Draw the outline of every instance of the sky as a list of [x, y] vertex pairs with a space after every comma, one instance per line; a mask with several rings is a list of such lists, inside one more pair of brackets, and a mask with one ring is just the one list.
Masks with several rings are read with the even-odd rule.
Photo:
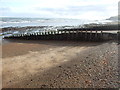
[[81, 19], [98, 20], [100, 20], [108, 18], [112, 16], [117, 16], [118, 12], [118, 1], [120, 0], [0, 0], [0, 16], [3, 17], [30, 17], [37, 18], [66, 18]]

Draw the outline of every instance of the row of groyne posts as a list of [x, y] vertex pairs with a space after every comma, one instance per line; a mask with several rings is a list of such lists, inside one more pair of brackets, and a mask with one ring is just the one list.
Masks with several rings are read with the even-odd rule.
[[14, 35], [7, 37], [9, 36], [7, 36], [3, 38], [15, 39], [19, 39], [34, 40], [76, 40], [91, 41], [98, 41], [109, 40], [114, 39], [118, 40], [119, 34], [118, 32], [116, 33], [114, 33], [114, 31], [118, 31], [118, 29], [119, 28], [108, 28], [108, 27], [106, 28], [102, 26], [103, 27], [99, 27], [85, 28], [79, 28], [63, 29], [59, 29], [55, 31], [56, 30], [44, 31], [32, 33], [31, 33], [15, 34], [17, 35], [13, 34]]

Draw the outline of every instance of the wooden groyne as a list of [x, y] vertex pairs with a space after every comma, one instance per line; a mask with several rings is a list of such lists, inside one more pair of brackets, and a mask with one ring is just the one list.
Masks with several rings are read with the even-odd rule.
[[110, 26], [105, 25], [103, 26], [91, 26], [88, 28], [78, 28], [62, 29], [58, 29], [55, 31], [56, 30], [51, 31], [53, 30], [47, 31], [43, 31], [31, 33], [24, 33], [18, 34], [14, 34], [10, 36], [6, 36], [3, 38], [16, 39], [21, 39], [32, 40], [30, 39], [35, 40], [76, 40], [91, 41], [96, 41], [109, 40], [114, 39], [118, 40], [119, 35], [118, 28], [118, 27], [110, 25]]

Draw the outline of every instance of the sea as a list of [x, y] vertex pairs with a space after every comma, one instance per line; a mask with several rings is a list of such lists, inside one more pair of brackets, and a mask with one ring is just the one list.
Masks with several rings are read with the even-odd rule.
[[85, 24], [94, 23], [104, 23], [109, 21], [105, 20], [99, 21], [97, 20], [90, 20], [76, 19], [72, 19], [58, 18], [29, 18], [21, 17], [23, 18], [19, 17], [21, 18], [15, 17], [0, 17], [0, 28], [9, 27], [18, 27], [33, 26], [76, 26]]

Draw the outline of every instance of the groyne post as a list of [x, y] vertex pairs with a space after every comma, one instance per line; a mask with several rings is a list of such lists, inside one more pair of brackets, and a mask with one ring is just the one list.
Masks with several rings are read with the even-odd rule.
[[92, 29], [90, 29], [90, 36], [89, 41], [92, 41]]
[[96, 29], [95, 34], [95, 41], [99, 40], [98, 39], [98, 34], [97, 33], [98, 31]]

